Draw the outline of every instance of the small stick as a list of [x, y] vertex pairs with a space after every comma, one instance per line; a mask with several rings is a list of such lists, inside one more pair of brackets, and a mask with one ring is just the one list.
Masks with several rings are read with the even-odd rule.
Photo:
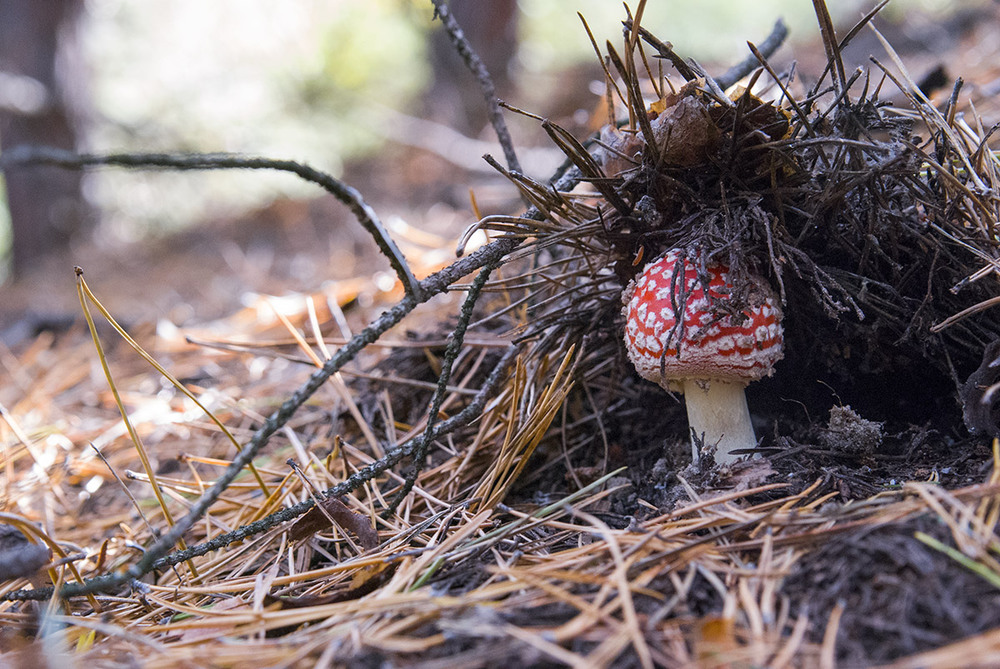
[[46, 164], [70, 169], [101, 165], [112, 165], [143, 168], [159, 167], [183, 170], [220, 169], [266, 169], [290, 172], [306, 181], [316, 184], [333, 195], [350, 209], [364, 229], [371, 235], [382, 253], [387, 257], [408, 295], [419, 299], [420, 285], [407, 264], [405, 257], [396, 245], [375, 212], [357, 190], [332, 176], [305, 164], [294, 161], [219, 153], [193, 154], [157, 154], [133, 153], [111, 154], [78, 154], [71, 151], [41, 146], [18, 146], [5, 153], [0, 159], [0, 169], [6, 170], [13, 166]]
[[461, 28], [444, 0], [431, 0], [435, 8], [434, 17], [440, 19], [456, 51], [477, 80], [482, 90], [488, 106], [488, 117], [501, 145], [509, 169], [521, 173], [522, 169], [517, 158], [510, 133], [505, 123], [493, 81], [486, 67], [466, 38]]
[[[760, 57], [756, 53], [752, 53], [741, 62], [733, 66], [720, 76], [715, 79], [722, 90], [726, 90], [757, 68]], [[770, 34], [756, 47], [764, 59], [770, 58], [784, 42], [788, 35], [788, 28], [783, 19], [779, 18], [774, 25]]]
[[428, 449], [433, 438], [435, 423], [447, 392], [455, 360], [461, 351], [467, 329], [483, 287], [497, 264], [491, 263], [482, 268], [470, 286], [465, 300], [462, 306], [458, 322], [451, 335], [445, 352], [436, 389], [429, 408], [426, 428], [421, 439], [414, 450], [412, 467], [399, 491], [383, 513], [383, 518], [390, 518], [403, 500], [412, 489], [425, 463]]

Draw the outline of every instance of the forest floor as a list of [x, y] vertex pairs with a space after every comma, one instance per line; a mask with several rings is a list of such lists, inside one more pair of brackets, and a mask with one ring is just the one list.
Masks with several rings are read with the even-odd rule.
[[[953, 386], [932, 405], [895, 408], [873, 399], [914, 382], [905, 375], [879, 388], [826, 388], [806, 396], [785, 396], [780, 372], [749, 397], [763, 435], [763, 456], [728, 467], [691, 463], [683, 407], [652, 385], [628, 377], [619, 388], [595, 388], [574, 377], [573, 351], [559, 350], [532, 364], [522, 359], [473, 420], [435, 442], [413, 490], [387, 518], [380, 516], [409, 471], [409, 458], [315, 511], [158, 569], [130, 587], [66, 601], [0, 602], [0, 662], [12, 666], [232, 666], [522, 666], [984, 666], [1000, 665], [1000, 454], [988, 438], [968, 435]], [[0, 583], [0, 595], [123, 570], [192, 505], [234, 456], [234, 446], [193, 403], [93, 311], [116, 393], [112, 393], [82, 313], [73, 268], [81, 265], [87, 285], [138, 345], [191, 391], [242, 445], [343, 344], [403, 298], [402, 288], [371, 240], [342, 205], [323, 197], [305, 201], [281, 200], [253, 213], [198, 223], [171, 237], [125, 246], [83, 244], [0, 291], [0, 457], [5, 476], [0, 521], [36, 525], [74, 565]], [[191, 547], [313, 498], [421, 436], [467, 282], [419, 307], [327, 381], [253, 460], [261, 480], [242, 474], [185, 537]], [[342, 178], [372, 203], [421, 279], [453, 262], [456, 239], [473, 220], [469, 190], [483, 213], [518, 214], [519, 196], [504, 178], [464, 170], [443, 154], [394, 144], [377, 156], [348, 166]], [[945, 22], [913, 52], [899, 49], [917, 78], [942, 65], [949, 81], [962, 76], [988, 122], [1000, 77], [987, 44], [1000, 44], [1000, 15]], [[436, 417], [443, 421], [467, 407], [508, 348], [511, 328], [472, 324]], [[599, 101], [583, 95], [552, 118], [571, 127], [573, 110], [597, 108]], [[823, 68], [822, 46], [799, 45], [804, 72]], [[614, 412], [590, 416], [593, 395], [607, 392]], [[477, 314], [506, 309], [504, 292], [496, 291]], [[168, 500], [163, 508], [150, 497], [152, 475]], [[136, 434], [130, 439], [114, 395], [127, 409]], [[11, 538], [5, 559], [21, 559], [22, 543]]]

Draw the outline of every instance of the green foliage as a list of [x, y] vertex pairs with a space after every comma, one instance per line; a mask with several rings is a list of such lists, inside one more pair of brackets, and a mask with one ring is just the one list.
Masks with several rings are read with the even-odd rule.
[[430, 70], [426, 54], [425, 25], [421, 25], [420, 16], [403, 0], [372, 0], [371, 2], [348, 4], [324, 29], [314, 60], [304, 65], [285, 106], [290, 115], [310, 117], [310, 127], [327, 127], [337, 138], [327, 138], [335, 144], [339, 156], [355, 155], [375, 148], [381, 141], [372, 127], [372, 119], [380, 114], [372, 107], [389, 106], [405, 112], [413, 105], [429, 80]]
[[403, 11], [399, 0], [376, 0], [363, 4], [352, 5], [333, 23], [329, 25], [323, 40], [322, 48], [324, 60], [322, 72], [333, 87], [357, 93], [375, 93], [381, 99], [397, 99], [401, 96], [411, 96], [420, 92], [429, 75], [426, 63], [424, 34], [411, 12]]

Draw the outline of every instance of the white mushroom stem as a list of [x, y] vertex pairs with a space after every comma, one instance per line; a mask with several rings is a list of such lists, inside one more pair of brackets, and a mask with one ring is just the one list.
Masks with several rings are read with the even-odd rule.
[[703, 439], [704, 444], [717, 446], [715, 461], [721, 465], [731, 464], [741, 457], [733, 454], [733, 450], [753, 448], [757, 444], [747, 406], [744, 392], [745, 384], [716, 380], [686, 379], [682, 383], [689, 424], [692, 435], [692, 449], [695, 463], [700, 459], [695, 438]]

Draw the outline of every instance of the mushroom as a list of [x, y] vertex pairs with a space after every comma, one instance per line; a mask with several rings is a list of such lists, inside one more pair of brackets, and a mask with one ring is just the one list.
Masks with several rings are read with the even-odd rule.
[[743, 318], [734, 317], [719, 308], [731, 297], [728, 266], [715, 262], [704, 263], [706, 275], [698, 276], [702, 259], [698, 253], [688, 258], [682, 250], [674, 249], [645, 267], [624, 293], [625, 341], [627, 352], [639, 375], [669, 390], [680, 390], [684, 393], [695, 462], [698, 458], [698, 442], [716, 446], [716, 463], [729, 464], [738, 458], [732, 451], [756, 447], [756, 441], [744, 395], [744, 388], [749, 382], [771, 374], [773, 366], [783, 355], [783, 335], [780, 309], [772, 291], [759, 282], [749, 308], [743, 311]]

